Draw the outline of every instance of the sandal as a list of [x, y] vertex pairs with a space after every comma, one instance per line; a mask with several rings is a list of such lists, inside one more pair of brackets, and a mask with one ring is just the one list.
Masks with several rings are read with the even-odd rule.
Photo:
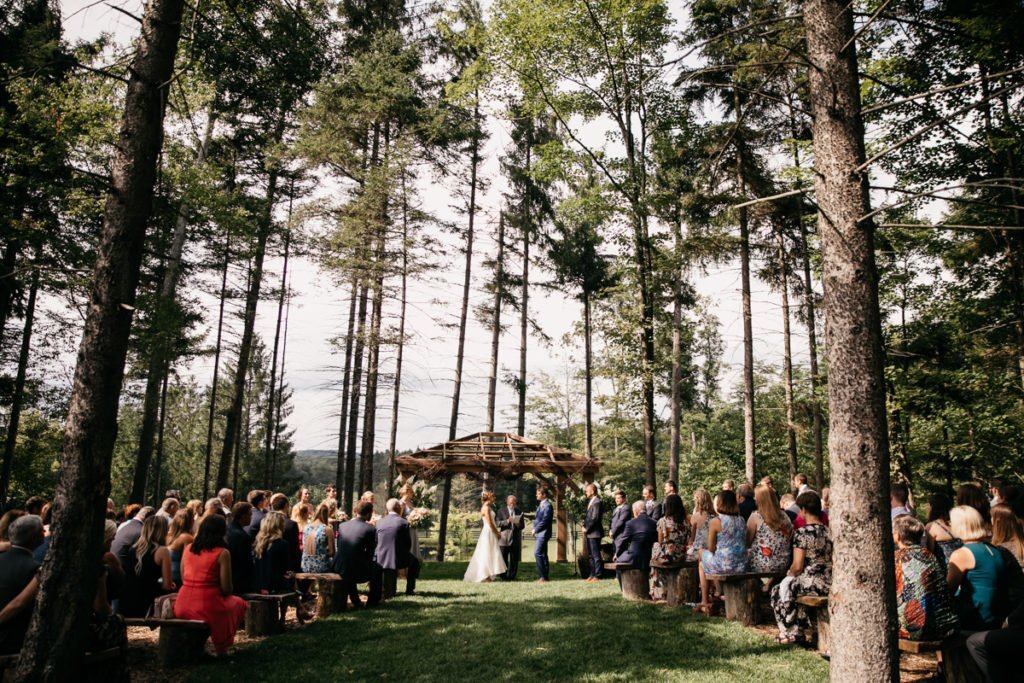
[[797, 638], [792, 636], [787, 636], [779, 635], [775, 637], [775, 642], [779, 644], [788, 645], [792, 645], [798, 643]]
[[693, 612], [695, 614], [703, 614], [704, 616], [711, 617], [711, 605], [704, 603], [699, 603], [694, 607]]

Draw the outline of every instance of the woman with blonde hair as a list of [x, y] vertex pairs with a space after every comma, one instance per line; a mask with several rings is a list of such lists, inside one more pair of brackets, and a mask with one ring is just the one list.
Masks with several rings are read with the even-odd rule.
[[759, 485], [755, 490], [756, 511], [751, 514], [746, 526], [746, 534], [748, 546], [748, 571], [760, 573], [782, 572], [790, 567], [792, 555], [792, 543], [793, 525], [781, 509], [777, 495], [771, 487]]
[[711, 520], [716, 517], [713, 501], [708, 491], [701, 486], [695, 490], [693, 498], [694, 506], [690, 521], [691, 539], [687, 557], [688, 561], [696, 561], [700, 555], [700, 551], [708, 547], [708, 531]]
[[186, 507], [177, 511], [170, 524], [166, 543], [170, 554], [172, 569], [172, 577], [176, 585], [180, 586], [182, 582], [181, 577], [181, 562], [183, 553], [186, 546], [193, 542], [194, 536], [192, 532], [195, 526], [195, 522], [192, 510]]
[[1024, 569], [1024, 527], [1020, 519], [1016, 517], [1009, 505], [1003, 504], [997, 504], [991, 508], [992, 534], [992, 544], [1007, 549]]
[[500, 536], [495, 521], [491, 505], [495, 499], [493, 492], [485, 489], [481, 496], [481, 507], [480, 514], [483, 525], [476, 548], [464, 576], [464, 581], [471, 582], [490, 582], [493, 576], [504, 574], [507, 570], [507, 566], [502, 556], [499, 541]]
[[331, 561], [335, 553], [335, 539], [330, 523], [330, 507], [322, 502], [307, 523], [303, 530], [303, 551], [301, 563], [303, 573], [325, 573], [330, 571]]
[[[405, 483], [399, 490], [399, 497], [402, 508], [401, 516], [408, 520], [415, 509], [414, 501], [415, 495], [414, 487], [409, 483]], [[418, 560], [420, 557], [420, 545], [416, 527], [410, 529], [411, 537], [411, 552]]]
[[184, 507], [192, 512], [193, 518], [193, 526], [190, 531], [194, 536], [198, 530], [199, 523], [204, 512], [204, 505], [203, 501], [196, 499], [188, 501]]
[[166, 517], [152, 515], [144, 521], [139, 539], [132, 548], [129, 566], [125, 567], [125, 583], [119, 603], [119, 613], [126, 617], [146, 617], [156, 599], [161, 593], [172, 592], [175, 588], [172, 575], [170, 553], [165, 545], [168, 529], [168, 521]]
[[1000, 628], [1005, 615], [1003, 608], [1007, 602], [1005, 587], [1008, 567], [1007, 560], [1001, 551], [987, 542], [988, 530], [981, 514], [974, 506], [960, 505], [950, 511], [952, 533], [965, 544], [951, 554], [947, 574], [947, 582], [956, 595], [956, 603], [961, 629], [971, 631], [982, 631]]

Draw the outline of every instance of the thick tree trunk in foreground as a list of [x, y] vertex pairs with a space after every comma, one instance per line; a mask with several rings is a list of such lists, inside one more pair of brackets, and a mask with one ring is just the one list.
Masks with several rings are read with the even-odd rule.
[[886, 428], [884, 364], [873, 239], [874, 224], [858, 219], [869, 211], [868, 177], [853, 170], [865, 159], [851, 6], [839, 0], [809, 0], [803, 5], [810, 65], [809, 71], [819, 225], [822, 251], [829, 375], [831, 494], [831, 528], [834, 545], [830, 614], [832, 630], [831, 675], [834, 682], [899, 680], [891, 526], [888, 501], [889, 481], [889, 447]]
[[107, 196], [88, 309], [69, 403], [59, 477], [53, 503], [51, 547], [40, 573], [41, 588], [15, 674], [16, 681], [72, 681], [79, 671], [100, 565], [96, 560], [100, 555], [112, 453], [117, 432], [117, 414], [147, 223], [151, 212], [158, 156], [162, 145], [166, 87], [171, 75], [180, 34], [183, 0], [151, 0], [146, 7], [127, 90], [122, 124], [111, 167], [111, 184]]

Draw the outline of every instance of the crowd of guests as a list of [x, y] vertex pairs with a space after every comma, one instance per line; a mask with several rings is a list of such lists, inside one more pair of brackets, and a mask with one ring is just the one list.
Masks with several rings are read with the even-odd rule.
[[[406, 593], [414, 593], [419, 566], [409, 522], [405, 519], [413, 510], [413, 487], [405, 486], [397, 499], [387, 500], [383, 517], [374, 513], [374, 494], [367, 491], [356, 505], [352, 520], [339, 510], [333, 487], [327, 487], [325, 499], [313, 507], [308, 489], [301, 488], [294, 503], [286, 494], [260, 490], [249, 491], [245, 501], [235, 501], [233, 491], [225, 488], [208, 501], [184, 501], [177, 491], [168, 491], [159, 508], [132, 504], [119, 511], [108, 499], [99, 582], [96, 589], [88, 650], [119, 646], [126, 638], [124, 618], [171, 617], [204, 621], [210, 626], [212, 643], [218, 656], [227, 653], [246, 614], [245, 594], [299, 594], [297, 617], [301, 623], [312, 616], [303, 602], [309, 599], [310, 581], [297, 581], [297, 574], [340, 573], [343, 587], [356, 609], [363, 606], [357, 585], [370, 582], [368, 605], [379, 603], [383, 570], [407, 569]], [[49, 505], [43, 499], [30, 498], [22, 509], [13, 509], [0, 516], [0, 655], [19, 651], [39, 586], [36, 574], [48, 549]]]

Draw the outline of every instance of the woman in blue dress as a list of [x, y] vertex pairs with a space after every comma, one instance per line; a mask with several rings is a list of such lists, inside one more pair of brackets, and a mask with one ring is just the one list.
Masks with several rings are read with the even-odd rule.
[[740, 514], [735, 492], [728, 490], [722, 490], [715, 499], [715, 509], [718, 516], [711, 520], [708, 529], [708, 548], [701, 551], [699, 568], [702, 596], [702, 601], [694, 610], [710, 616], [711, 603], [710, 584], [707, 575], [736, 574], [746, 572], [747, 563], [746, 523]]

